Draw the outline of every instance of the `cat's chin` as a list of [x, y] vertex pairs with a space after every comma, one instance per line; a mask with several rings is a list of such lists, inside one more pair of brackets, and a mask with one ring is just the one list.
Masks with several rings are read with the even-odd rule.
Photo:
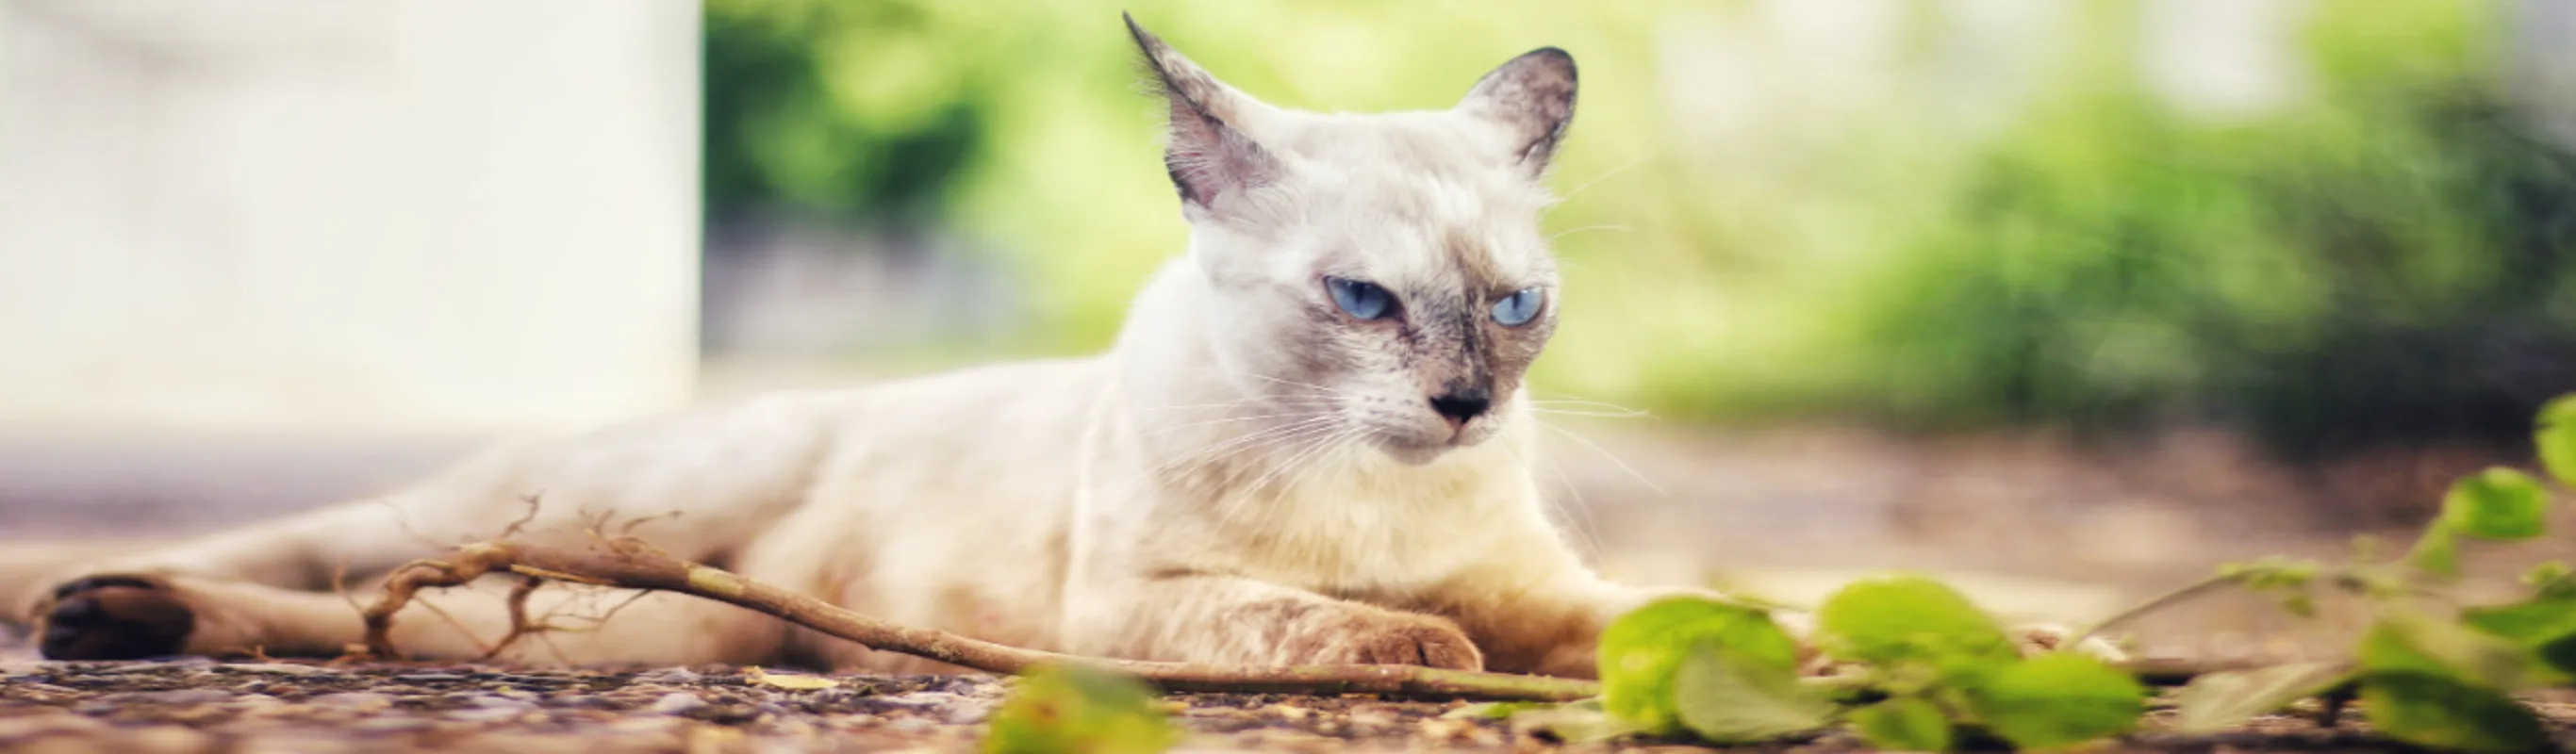
[[1390, 442], [1381, 442], [1377, 446], [1390, 457], [1403, 464], [1418, 466], [1428, 464], [1457, 447], [1443, 443], [1427, 445], [1405, 444]]
[[1489, 433], [1472, 433], [1462, 437], [1427, 440], [1381, 436], [1374, 445], [1396, 461], [1409, 465], [1427, 465], [1450, 453], [1470, 448], [1484, 441]]

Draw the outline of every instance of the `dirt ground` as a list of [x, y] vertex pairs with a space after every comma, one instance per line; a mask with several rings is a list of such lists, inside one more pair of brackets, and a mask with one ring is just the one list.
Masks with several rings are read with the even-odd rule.
[[[1850, 577], [1893, 569], [1930, 572], [1965, 587], [1980, 603], [2011, 618], [2083, 622], [2205, 573], [2216, 563], [2270, 554], [2335, 555], [2356, 532], [2408, 536], [2401, 526], [2453, 476], [2491, 458], [2429, 451], [2395, 455], [2320, 474], [2282, 470], [2222, 434], [2179, 432], [2103, 445], [2043, 434], [1927, 441], [1834, 427], [1717, 434], [1681, 432], [1646, 422], [1572, 425], [1582, 439], [1560, 435], [1544, 469], [1575, 541], [1611, 575], [1638, 582], [1710, 581], [1789, 602], [1811, 601]], [[982, 718], [1003, 692], [995, 679], [846, 677], [836, 689], [803, 692], [759, 687], [729, 667], [606, 672], [397, 665], [331, 666], [297, 662], [40, 663], [24, 644], [0, 637], [0, 751], [772, 751], [972, 748]], [[437, 467], [477, 438], [0, 436], [0, 540], [115, 534], [181, 535], [348, 498]], [[1539, 749], [1557, 745], [1499, 722], [1441, 718], [1455, 703], [1252, 695], [1180, 695], [1171, 700], [1189, 750]], [[2336, 623], [2290, 621], [2263, 601], [2218, 599], [2139, 625], [2144, 653], [2157, 656], [2289, 657], [2335, 646]], [[2144, 732], [2119, 745], [2141, 751], [2404, 751], [2349, 724], [2326, 730], [2305, 719], [2275, 718], [2220, 737]], [[1856, 750], [1856, 741], [1832, 737], [1786, 749]], [[2546, 704], [2560, 731], [2576, 731], [2576, 713]], [[2529, 552], [2490, 557], [2528, 563]]]
[[[674, 752], [972, 750], [980, 740], [980, 723], [1005, 695], [1008, 682], [986, 677], [846, 677], [830, 690], [788, 690], [764, 687], [733, 668], [664, 669], [624, 673], [383, 664], [343, 667], [297, 662], [225, 663], [185, 660], [125, 663], [0, 663], [0, 750], [32, 752], [336, 752], [347, 751]], [[1409, 751], [1498, 750], [1642, 751], [1685, 747], [1651, 740], [1569, 747], [1502, 722], [1448, 715], [1462, 704], [1351, 696], [1319, 698], [1255, 694], [1190, 694], [1169, 698], [1169, 718], [1187, 734], [1177, 751]], [[2168, 713], [2157, 713], [2148, 731], [2127, 737], [2105, 750], [2166, 752], [2413, 751], [2369, 734], [2353, 712], [2331, 729], [2303, 717], [2269, 717], [2228, 735], [2188, 736], [2159, 731]], [[1826, 752], [1866, 750], [1847, 735], [1758, 749]], [[2576, 736], [2576, 705], [2543, 705], [2563, 741]]]

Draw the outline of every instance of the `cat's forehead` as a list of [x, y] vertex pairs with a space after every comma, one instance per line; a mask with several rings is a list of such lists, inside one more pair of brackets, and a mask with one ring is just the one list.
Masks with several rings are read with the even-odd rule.
[[1301, 192], [1310, 204], [1310, 220], [1320, 223], [1329, 243], [1365, 257], [1361, 262], [1382, 276], [1455, 279], [1470, 284], [1517, 284], [1553, 269], [1537, 232], [1537, 218], [1551, 200], [1546, 191], [1502, 161], [1489, 135], [1438, 112], [1320, 116], [1304, 124], [1280, 144], [1303, 164]]

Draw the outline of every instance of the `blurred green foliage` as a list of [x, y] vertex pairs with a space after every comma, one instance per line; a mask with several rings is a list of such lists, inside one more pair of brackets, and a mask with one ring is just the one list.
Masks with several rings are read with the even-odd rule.
[[2466, 4], [2395, 4], [2363, 14], [2325, 16], [2312, 34], [2322, 91], [2311, 106], [2228, 128], [2197, 125], [2161, 108], [2105, 66], [2081, 73], [1977, 162], [1944, 220], [1913, 237], [1853, 309], [1862, 315], [1854, 346], [1874, 353], [1874, 395], [1895, 416], [1968, 422], [2072, 419], [2117, 425], [2183, 410], [2243, 419], [2288, 449], [2315, 450], [2362, 442], [2430, 436], [2517, 437], [2527, 414], [2576, 375], [2576, 159], [2518, 132], [2470, 50], [2489, 30]]
[[909, 0], [709, 0], [707, 13], [707, 199], [712, 223], [769, 211], [943, 229], [991, 249], [1038, 297], [1029, 349], [1075, 353], [1105, 346], [1144, 274], [1179, 249], [1185, 233], [1157, 160], [1157, 108], [1138, 94], [1137, 71], [1116, 15], [1123, 7], [1237, 87], [1285, 107], [1360, 110], [1445, 107], [1490, 66], [1540, 44], [1567, 47], [1583, 66], [1582, 106], [1552, 182], [1569, 198], [1548, 218], [1567, 268], [1566, 321], [1536, 377], [1541, 393], [1613, 401], [1683, 418], [1734, 419], [1845, 414], [1933, 428], [2046, 422], [2115, 427], [2171, 418], [2241, 420], [2290, 449], [2389, 435], [2468, 434], [2518, 438], [2529, 411], [2576, 377], [2576, 161], [2516, 130], [2497, 81], [2502, 3], [2419, 0], [2317, 6], [2298, 42], [2309, 90], [2294, 104], [2241, 119], [2203, 119], [2177, 110], [2140, 83], [2136, 1], [2054, 5], [2043, 58], [2000, 99], [1963, 96], [1954, 62], [1992, 44], [1947, 34], [1943, 3], [1899, 3], [1875, 78], [1835, 78], [1810, 68], [1839, 54], [1781, 21], [1790, 3], [1301, 2], [972, 4]]

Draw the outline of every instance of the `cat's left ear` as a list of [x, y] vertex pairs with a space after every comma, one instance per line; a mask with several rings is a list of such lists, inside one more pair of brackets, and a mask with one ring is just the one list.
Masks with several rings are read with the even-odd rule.
[[1455, 109], [1499, 125], [1511, 138], [1512, 151], [1508, 157], [1533, 177], [1544, 173], [1572, 117], [1577, 91], [1577, 70], [1572, 56], [1559, 48], [1545, 47], [1518, 56], [1485, 75]]

